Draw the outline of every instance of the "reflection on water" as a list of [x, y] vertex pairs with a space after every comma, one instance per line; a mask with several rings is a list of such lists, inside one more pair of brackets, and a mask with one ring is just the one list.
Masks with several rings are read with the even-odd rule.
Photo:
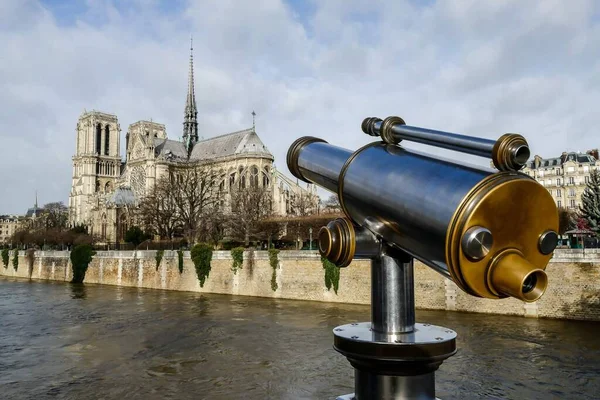
[[[361, 306], [131, 289], [118, 287], [17, 281], [0, 278], [0, 399], [122, 399], [328, 399], [353, 391], [353, 374], [349, 363], [332, 349], [332, 327], [349, 322], [369, 320], [369, 307]], [[437, 375], [438, 396], [444, 399], [598, 399], [600, 391], [600, 324], [471, 314], [420, 311], [417, 320], [449, 327], [459, 332], [458, 353], [443, 364]]]
[[85, 299], [86, 297], [86, 287], [84, 284], [78, 283], [72, 283], [68, 285], [71, 289], [71, 297], [74, 299]]

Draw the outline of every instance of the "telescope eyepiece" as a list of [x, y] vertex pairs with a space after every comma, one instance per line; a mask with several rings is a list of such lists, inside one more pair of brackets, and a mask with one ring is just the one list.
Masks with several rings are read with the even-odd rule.
[[495, 259], [490, 269], [488, 277], [488, 283], [493, 290], [501, 295], [514, 297], [523, 301], [529, 302], [533, 302], [539, 299], [544, 293], [547, 287], [547, 276], [545, 271], [536, 267], [524, 258], [521, 252], [511, 249], [503, 252]]

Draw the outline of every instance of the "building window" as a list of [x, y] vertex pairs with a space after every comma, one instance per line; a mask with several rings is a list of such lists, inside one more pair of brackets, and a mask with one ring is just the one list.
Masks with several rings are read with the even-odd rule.
[[99, 122], [96, 126], [96, 154], [100, 155], [101, 153], [101, 131], [102, 133], [101, 125]]
[[557, 186], [558, 186], [562, 185], [562, 181], [559, 177], [557, 180]]
[[575, 208], [576, 204], [575, 200], [573, 198], [571, 201], [570, 199], [570, 204], [571, 208]]
[[538, 173], [539, 178], [540, 177], [543, 177], [544, 175], [544, 171], [542, 170], [541, 169]]
[[588, 184], [590, 180], [590, 177], [589, 176], [585, 176], [584, 180], [585, 178], [585, 183]]
[[570, 197], [574, 197], [575, 195], [575, 190], [573, 189], [569, 189], [569, 195]]
[[569, 177], [569, 184], [575, 184], [575, 180], [574, 177]]
[[555, 172], [556, 172], [556, 175], [560, 175], [560, 168], [557, 168]]
[[584, 172], [589, 172], [589, 166], [584, 166], [583, 169]]
[[562, 204], [561, 200], [557, 200], [557, 207], [560, 208], [562, 207]]
[[562, 195], [561, 191], [559, 188], [556, 192], [556, 196], [559, 197], [563, 196]]
[[575, 171], [575, 168], [573, 167], [568, 167], [567, 170], [567, 172], [571, 173]]
[[105, 130], [105, 155], [109, 155], [110, 137], [110, 130], [109, 125], [106, 125]]
[[250, 181], [250, 185], [255, 188], [258, 187], [258, 175], [259, 171], [257, 167], [255, 166], [254, 165], [251, 169]]

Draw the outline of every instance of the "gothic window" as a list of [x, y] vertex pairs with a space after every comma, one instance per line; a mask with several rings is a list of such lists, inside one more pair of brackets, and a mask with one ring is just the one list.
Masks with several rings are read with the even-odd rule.
[[104, 151], [105, 155], [109, 155], [110, 137], [110, 130], [109, 125], [106, 125], [105, 130], [105, 147]]
[[245, 189], [246, 187], [246, 176], [244, 175], [242, 175], [240, 181], [240, 187], [241, 189]]
[[269, 185], [269, 179], [268, 175], [264, 172], [262, 174], [262, 181], [263, 187], [268, 187]]
[[105, 192], [108, 193], [111, 191], [111, 186], [110, 182], [107, 182], [105, 186]]
[[258, 187], [258, 168], [255, 166], [254, 165], [251, 169], [250, 182], [250, 186], [255, 188]]
[[[146, 183], [146, 178], [144, 168], [140, 166], [137, 166], [132, 169], [131, 178], [131, 185], [133, 190], [136, 195], [143, 195], [145, 191]], [[181, 179], [181, 175], [177, 178]]]
[[229, 179], [229, 185], [231, 189], [234, 186], [235, 182], [235, 174], [236, 176], [235, 172], [234, 172], [230, 174]]
[[96, 162], [96, 174], [99, 175], [100, 173], [100, 163], [98, 162]]
[[127, 216], [124, 214], [122, 214], [119, 219], [119, 227], [118, 225], [119, 238], [118, 236], [119, 241], [123, 241], [125, 237], [125, 235], [128, 229], [128, 225]]
[[97, 179], [96, 184], [95, 192], [99, 192], [100, 190], [100, 183]]
[[96, 154], [100, 155], [101, 153], [101, 125], [99, 122], [96, 126]]

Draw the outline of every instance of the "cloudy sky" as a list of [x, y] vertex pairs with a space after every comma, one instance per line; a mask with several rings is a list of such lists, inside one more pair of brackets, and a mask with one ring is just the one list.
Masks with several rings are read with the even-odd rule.
[[0, 213], [24, 213], [38, 190], [40, 203], [68, 201], [77, 118], [85, 108], [117, 114], [124, 138], [128, 125], [143, 118], [165, 123], [170, 138], [180, 137], [186, 88], [190, 33], [194, 35], [196, 88], [200, 134], [205, 138], [249, 127], [252, 123], [252, 109], [257, 112], [257, 131], [276, 158], [276, 165], [287, 173], [285, 155], [288, 145], [302, 135], [321, 136], [332, 143], [354, 148], [369, 140], [359, 129], [363, 117], [401, 115], [408, 124], [492, 138], [507, 132], [519, 132], [529, 140], [533, 153], [552, 157], [566, 150], [582, 151], [600, 146], [599, 134], [600, 32], [598, 3], [591, 0], [498, 1], [264, 0], [259, 1], [231, 0], [197, 1], [119, 0], [0, 0]]

